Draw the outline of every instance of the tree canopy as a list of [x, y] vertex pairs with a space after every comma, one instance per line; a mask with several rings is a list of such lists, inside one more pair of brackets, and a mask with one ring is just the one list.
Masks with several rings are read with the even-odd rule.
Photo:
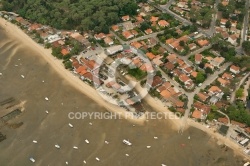
[[245, 52], [249, 55], [250, 53], [250, 41], [244, 41], [242, 44], [242, 46]]
[[20, 0], [16, 1], [10, 0], [2, 0], [3, 10], [16, 12], [23, 17], [35, 22], [38, 22], [42, 24], [50, 25], [56, 28], [61, 29], [70, 29], [89, 30], [93, 30], [97, 32], [102, 32], [108, 31], [110, 25], [114, 24], [120, 21], [120, 17], [124, 15], [132, 15], [136, 14], [138, 8], [137, 3], [142, 0], [109, 0], [105, 1], [99, 0], [46, 0]]

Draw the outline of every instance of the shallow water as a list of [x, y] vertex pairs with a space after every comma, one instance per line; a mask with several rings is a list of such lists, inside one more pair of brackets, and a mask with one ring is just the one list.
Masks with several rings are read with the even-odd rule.
[[[214, 166], [238, 166], [243, 165], [241, 157], [234, 157], [232, 150], [226, 150], [219, 147], [213, 139], [203, 132], [194, 128], [190, 128], [181, 135], [171, 129], [171, 123], [166, 120], [151, 120], [145, 123], [143, 126], [135, 125], [125, 120], [95, 120], [91, 119], [71, 120], [67, 117], [69, 112], [83, 111], [90, 112], [97, 111], [104, 112], [106, 110], [72, 87], [56, 73], [52, 69], [44, 60], [39, 58], [34, 50], [23, 46], [17, 41], [7, 38], [0, 29], [0, 71], [3, 75], [0, 78], [0, 101], [12, 96], [19, 101], [27, 101], [25, 105], [25, 111], [18, 117], [8, 123], [24, 122], [24, 123], [19, 129], [11, 129], [6, 126], [0, 129], [1, 132], [7, 135], [7, 139], [0, 143], [0, 158], [1, 166], [9, 166], [50, 165], [55, 166], [64, 165], [67, 160], [69, 165], [112, 166], [159, 166], [163, 164], [170, 166], [180, 166], [184, 165], [197, 166], [205, 166], [209, 165]], [[122, 143], [122, 139], [128, 139], [134, 144], [131, 146], [127, 146]], [[37, 163], [31, 163], [28, 157], [33, 157]], [[58, 150], [53, 145], [58, 144], [62, 147]], [[73, 128], [68, 127], [68, 123], [74, 124]], [[84, 139], [88, 139], [90, 143], [86, 144]], [[38, 144], [34, 144], [32, 140], [37, 140]], [[94, 159], [97, 157], [101, 160], [99, 162]], [[49, 101], [44, 100], [45, 97], [49, 97]], [[110, 144], [103, 143], [106, 139]], [[76, 145], [79, 149], [72, 149]], [[151, 148], [145, 148], [150, 144]], [[82, 163], [85, 159], [87, 164]], [[191, 136], [190, 141], [187, 136]], [[158, 136], [158, 140], [153, 138]], [[48, 110], [49, 114], [44, 113]], [[25, 76], [24, 80], [21, 75]], [[92, 125], [88, 125], [91, 121]], [[125, 154], [129, 154], [128, 158]]]

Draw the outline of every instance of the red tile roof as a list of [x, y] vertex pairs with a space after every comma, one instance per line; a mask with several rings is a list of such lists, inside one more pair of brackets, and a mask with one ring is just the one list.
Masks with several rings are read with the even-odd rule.
[[62, 55], [64, 56], [69, 54], [70, 53], [68, 49], [64, 48], [61, 50]]

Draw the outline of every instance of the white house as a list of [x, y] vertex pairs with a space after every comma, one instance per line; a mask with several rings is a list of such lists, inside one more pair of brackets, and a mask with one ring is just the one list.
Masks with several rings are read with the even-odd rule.
[[233, 45], [235, 45], [233, 46], [237, 45], [237, 37], [234, 33], [232, 36], [231, 34], [228, 38], [228, 42], [229, 42]]
[[240, 68], [234, 65], [233, 64], [230, 68], [230, 72], [234, 73], [235, 74], [241, 73], [240, 72]]
[[107, 48], [107, 51], [110, 55], [115, 53], [119, 51], [122, 51], [123, 49], [122, 45], [118, 45], [114, 46]]

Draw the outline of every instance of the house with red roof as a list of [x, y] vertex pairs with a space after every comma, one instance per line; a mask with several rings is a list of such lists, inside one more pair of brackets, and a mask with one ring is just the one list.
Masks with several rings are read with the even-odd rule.
[[222, 79], [230, 80], [234, 78], [233, 77], [230, 73], [225, 72], [222, 76]]
[[208, 90], [210, 96], [213, 95], [223, 92], [222, 91], [218, 86], [211, 86]]
[[42, 25], [37, 23], [33, 23], [35, 24], [31, 24], [28, 29], [29, 31], [38, 30], [42, 28]]
[[67, 48], [62, 48], [61, 50], [61, 54], [64, 56], [68, 55], [70, 52]]
[[103, 33], [98, 33], [100, 34], [95, 34], [94, 37], [96, 40], [100, 40], [105, 38], [107, 36]]
[[152, 29], [148, 28], [150, 29], [145, 30], [145, 32], [147, 35], [153, 33]]
[[125, 21], [129, 21], [130, 19], [129, 15], [124, 15], [126, 16], [122, 16], [122, 20]]
[[158, 21], [158, 25], [161, 27], [168, 27], [170, 25], [167, 21], [163, 20], [159, 20], [161, 21]]
[[119, 30], [119, 26], [118, 25], [114, 25], [111, 27], [114, 32], [120, 31]]
[[84, 64], [85, 66], [86, 64], [86, 68], [87, 67], [89, 71], [93, 72], [100, 67], [100, 63], [99, 65], [95, 60], [88, 60], [84, 58], [80, 58], [80, 62]]
[[162, 78], [158, 76], [154, 76], [152, 81], [151, 86], [148, 82], [147, 85], [152, 88], [156, 88], [162, 84], [163, 82]]
[[150, 21], [150, 22], [154, 22], [158, 21], [159, 17], [151, 16]]
[[150, 60], [152, 60], [157, 56], [155, 55], [151, 52], [147, 52], [146, 55]]
[[202, 112], [198, 110], [194, 110], [192, 114], [192, 117], [196, 119], [201, 119], [202, 115]]
[[199, 39], [197, 42], [200, 47], [203, 47], [209, 45], [209, 41], [205, 39], [203, 40], [204, 39]]
[[105, 37], [104, 40], [105, 44], [109, 45], [113, 45], [114, 43], [113, 39], [109, 37]]
[[230, 81], [229, 80], [225, 80], [225, 79], [219, 77], [217, 80], [220, 84], [221, 86], [225, 87], [230, 84]]
[[122, 34], [126, 39], [129, 39], [134, 37], [134, 35], [129, 31], [123, 31]]
[[195, 54], [195, 62], [196, 64], [200, 64], [202, 61], [202, 54]]
[[240, 72], [240, 67], [234, 66], [236, 65], [231, 65], [230, 68], [230, 72], [234, 73], [235, 74], [241, 73]]

